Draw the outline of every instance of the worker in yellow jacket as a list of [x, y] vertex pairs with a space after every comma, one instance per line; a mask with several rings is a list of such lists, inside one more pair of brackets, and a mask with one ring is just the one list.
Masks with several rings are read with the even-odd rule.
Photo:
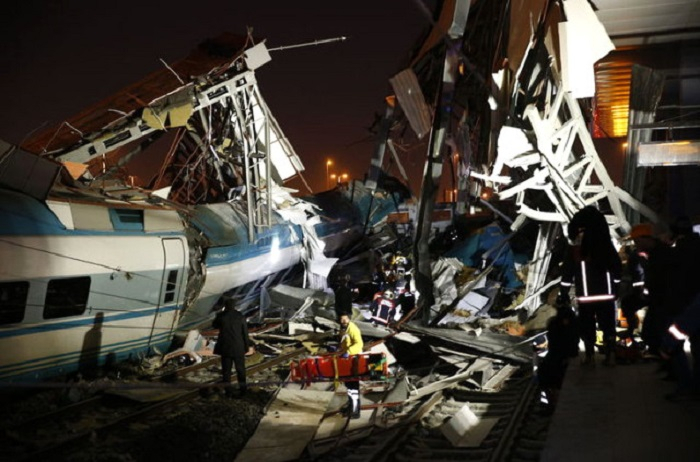
[[[339, 353], [343, 358], [362, 353], [363, 349], [363, 340], [359, 329], [356, 324], [351, 321], [348, 314], [343, 313], [339, 318], [340, 326], [341, 324]], [[360, 403], [359, 380], [345, 381], [348, 397], [348, 403], [344, 409], [344, 413], [349, 414], [352, 419], [356, 419], [360, 417]]]

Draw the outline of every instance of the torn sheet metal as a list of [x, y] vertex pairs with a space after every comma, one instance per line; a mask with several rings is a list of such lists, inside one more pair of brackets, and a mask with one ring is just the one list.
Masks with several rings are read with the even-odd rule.
[[435, 303], [437, 307], [444, 305], [449, 305], [457, 298], [458, 294], [455, 284], [455, 276], [465, 267], [460, 261], [455, 258], [441, 258], [432, 264], [431, 270], [432, 274], [434, 289]]
[[322, 291], [313, 289], [297, 287], [285, 284], [278, 284], [268, 290], [268, 292], [273, 306], [279, 306], [295, 310], [299, 310], [307, 301], [310, 298], [317, 301], [320, 305], [327, 306], [331, 304], [332, 300], [331, 295]]
[[414, 389], [409, 392], [410, 399], [417, 399], [422, 397], [453, 386], [460, 382], [470, 378], [478, 373], [492, 370], [493, 365], [492, 361], [485, 358], [477, 358], [465, 371], [457, 373], [445, 379], [433, 382], [419, 389]]
[[492, 355], [509, 359], [518, 362], [527, 363], [532, 361], [532, 349], [528, 342], [523, 343], [522, 338], [504, 334], [497, 334], [485, 331], [478, 337], [471, 333], [451, 329], [424, 327], [416, 323], [412, 322], [403, 325], [406, 331], [422, 334], [465, 346]]

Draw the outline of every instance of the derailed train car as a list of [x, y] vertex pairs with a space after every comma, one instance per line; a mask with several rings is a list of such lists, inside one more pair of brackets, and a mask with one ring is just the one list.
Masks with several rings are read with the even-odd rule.
[[[216, 207], [203, 206], [188, 213], [186, 220], [178, 209], [143, 203], [98, 200], [80, 195], [42, 201], [17, 191], [0, 189], [0, 259], [3, 263], [0, 275], [0, 381], [34, 380], [80, 370], [92, 370], [97, 365], [126, 359], [157, 350], [164, 351], [170, 346], [176, 331], [208, 322], [214, 305], [222, 294], [244, 295], [287, 274], [301, 260], [301, 231], [280, 219], [253, 242], [248, 242], [241, 217], [232, 207], [222, 204]], [[227, 229], [227, 240], [220, 238], [211, 245], [200, 238], [206, 233], [210, 236], [218, 229]]]

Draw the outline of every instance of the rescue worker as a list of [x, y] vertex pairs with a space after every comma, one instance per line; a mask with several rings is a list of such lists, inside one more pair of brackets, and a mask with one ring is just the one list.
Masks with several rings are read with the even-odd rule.
[[227, 397], [234, 397], [235, 395], [231, 386], [231, 380], [232, 366], [235, 365], [238, 383], [239, 397], [247, 392], [245, 357], [254, 353], [253, 345], [249, 337], [245, 316], [235, 308], [233, 300], [228, 299], [215, 318], [213, 326], [219, 329], [219, 334], [213, 353], [221, 356], [222, 376], [223, 383], [226, 388], [225, 392]]
[[371, 310], [372, 314], [371, 319], [373, 323], [386, 326], [391, 322], [393, 322], [396, 311], [395, 293], [391, 290], [388, 289], [383, 292], [381, 296], [375, 299], [371, 304]]
[[580, 335], [585, 347], [585, 355], [582, 361], [583, 365], [593, 365], [596, 336], [596, 321], [603, 334], [605, 360], [604, 365], [615, 365], [614, 352], [616, 341], [615, 319], [616, 307], [615, 303], [617, 288], [621, 278], [622, 264], [619, 256], [612, 243], [608, 225], [604, 215], [593, 206], [586, 206], [573, 216], [567, 228], [569, 239], [575, 242], [568, 247], [561, 269], [560, 298], [561, 303], [567, 303], [569, 299], [569, 291], [575, 284], [575, 295], [578, 306]]
[[[349, 314], [342, 314], [338, 320], [341, 326], [340, 337], [341, 335], [338, 353], [341, 357], [350, 357], [362, 353], [364, 346], [362, 337], [359, 329], [356, 324], [351, 321]], [[359, 380], [350, 380], [344, 382], [347, 390], [348, 400], [347, 405], [343, 408], [343, 412], [351, 418], [356, 419], [360, 417], [360, 403]]]

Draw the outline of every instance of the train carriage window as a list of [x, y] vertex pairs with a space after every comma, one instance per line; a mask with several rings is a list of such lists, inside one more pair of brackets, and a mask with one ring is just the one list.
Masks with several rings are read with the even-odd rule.
[[47, 319], [57, 318], [80, 315], [85, 311], [87, 304], [90, 288], [90, 276], [61, 279], [56, 279], [49, 281], [46, 295], [44, 313], [44, 318]]
[[176, 287], [176, 283], [178, 274], [178, 270], [171, 270], [168, 274], [168, 278], [164, 298], [164, 303], [168, 303], [172, 302], [175, 298]]
[[17, 323], [23, 320], [26, 307], [26, 303], [29, 286], [28, 281], [18, 281], [16, 282], [10, 282], [0, 283], [0, 325], [5, 324]]
[[118, 231], [144, 231], [144, 219], [143, 210], [133, 209], [109, 209], [110, 217], [114, 229]]

